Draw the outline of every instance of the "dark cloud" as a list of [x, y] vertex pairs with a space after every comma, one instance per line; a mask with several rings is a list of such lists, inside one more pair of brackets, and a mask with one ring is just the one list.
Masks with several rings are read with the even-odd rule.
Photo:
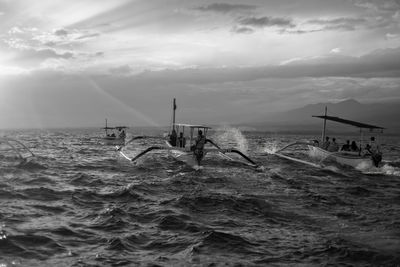
[[58, 36], [64, 36], [68, 35], [68, 31], [64, 29], [59, 29], [55, 31], [54, 34]]
[[250, 11], [256, 9], [257, 7], [253, 5], [238, 4], [218, 3], [214, 3], [209, 5], [195, 8], [197, 10], [198, 10], [206, 12], [210, 12], [227, 13], [237, 11]]
[[232, 28], [232, 32], [242, 34], [249, 34], [254, 32], [255, 31], [251, 28], [247, 27], [240, 27], [236, 26]]
[[295, 27], [291, 19], [286, 18], [274, 17], [264, 16], [266, 17], [252, 17], [240, 18], [236, 21], [241, 25], [244, 26], [248, 26], [260, 28], [267, 27], [271, 27], [275, 26], [280, 27], [288, 27], [290, 28]]

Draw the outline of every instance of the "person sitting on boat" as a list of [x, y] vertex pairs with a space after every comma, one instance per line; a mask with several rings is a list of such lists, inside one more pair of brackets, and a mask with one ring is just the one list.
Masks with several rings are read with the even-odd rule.
[[113, 133], [109, 136], [113, 137], [116, 137], [115, 133]]
[[203, 157], [204, 151], [204, 146], [206, 142], [206, 139], [204, 135], [203, 134], [202, 130], [200, 130], [199, 129], [197, 138], [195, 140], [194, 151], [194, 155], [195, 155], [198, 162], [200, 162]]
[[322, 148], [326, 150], [327, 150], [330, 144], [329, 138], [330, 137], [326, 136], [326, 140], [325, 141], [322, 145]]
[[339, 146], [336, 142], [336, 138], [332, 138], [332, 142], [329, 145], [327, 149], [330, 152], [335, 152], [339, 150]]
[[183, 147], [184, 148], [186, 144], [186, 140], [185, 137], [184, 137], [182, 132], [180, 132], [180, 134], [178, 138], [178, 143], [179, 147]]
[[119, 138], [124, 139], [126, 136], [125, 130], [121, 130], [123, 131], [119, 134]]
[[170, 139], [169, 141], [172, 146], [176, 146], [177, 144], [177, 134], [175, 130], [176, 129], [173, 129], [170, 135]]
[[359, 149], [355, 141], [352, 141], [351, 145], [350, 146], [350, 150], [356, 152], [359, 150]]
[[348, 140], [347, 139], [346, 144], [343, 145], [341, 149], [341, 151], [350, 151], [351, 147], [350, 146], [350, 140]]
[[371, 137], [370, 139], [370, 143], [366, 145], [366, 150], [371, 154], [375, 154], [380, 153], [380, 149], [378, 145], [375, 140], [375, 137]]

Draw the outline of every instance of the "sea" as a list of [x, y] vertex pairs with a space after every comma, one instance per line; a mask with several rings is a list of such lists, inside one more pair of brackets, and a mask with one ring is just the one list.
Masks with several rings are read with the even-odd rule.
[[[222, 147], [237, 147], [261, 166], [257, 168], [246, 165], [237, 157], [234, 162], [217, 155], [207, 154], [201, 170], [196, 171], [162, 151], [150, 152], [134, 163], [121, 156], [114, 147], [102, 144], [102, 132], [98, 129], [13, 130], [2, 132], [3, 136], [15, 139], [27, 146], [36, 155], [22, 162], [9, 150], [0, 152], [0, 267], [29, 266], [400, 266], [400, 136], [382, 137], [383, 163], [379, 168], [357, 169], [344, 167], [329, 163], [316, 167], [276, 157], [273, 152], [291, 142], [318, 139], [318, 135], [242, 132], [238, 129], [226, 127], [208, 135]], [[161, 144], [162, 139], [140, 139], [127, 145], [124, 151], [132, 157], [153, 144]], [[144, 133], [128, 129], [128, 139]], [[307, 160], [307, 152], [296, 151], [302, 160]], [[163, 136], [158, 131], [146, 135]], [[345, 137], [338, 137], [339, 142], [344, 142]]]

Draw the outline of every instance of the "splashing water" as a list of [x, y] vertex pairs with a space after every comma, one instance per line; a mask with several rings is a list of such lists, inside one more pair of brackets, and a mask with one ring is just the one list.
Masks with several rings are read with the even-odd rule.
[[261, 153], [275, 154], [274, 153], [279, 150], [278, 144], [277, 142], [266, 142], [263, 147], [262, 146]]
[[215, 139], [217, 143], [225, 144], [231, 146], [233, 146], [243, 152], [247, 152], [248, 150], [248, 142], [247, 140], [238, 128], [236, 128], [228, 126], [224, 126], [222, 127], [217, 129]]
[[381, 167], [373, 167], [361, 169], [357, 167], [357, 169], [361, 171], [366, 174], [379, 174], [395, 176], [400, 176], [400, 169], [390, 165], [391, 164], [385, 164]]

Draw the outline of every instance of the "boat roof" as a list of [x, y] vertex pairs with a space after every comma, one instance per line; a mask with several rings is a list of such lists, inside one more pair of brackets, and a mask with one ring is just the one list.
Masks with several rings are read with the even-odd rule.
[[116, 130], [122, 129], [129, 128], [126, 126], [118, 126], [114, 127], [104, 127], [101, 129], [118, 129]]
[[353, 121], [332, 116], [326, 116], [322, 115], [324, 116], [311, 116], [332, 121], [353, 126], [360, 128], [373, 129], [385, 129], [385, 128], [378, 126], [367, 124], [359, 122]]
[[196, 128], [200, 128], [211, 129], [211, 127], [203, 125], [196, 125], [188, 124], [176, 123], [175, 126], [183, 127]]

